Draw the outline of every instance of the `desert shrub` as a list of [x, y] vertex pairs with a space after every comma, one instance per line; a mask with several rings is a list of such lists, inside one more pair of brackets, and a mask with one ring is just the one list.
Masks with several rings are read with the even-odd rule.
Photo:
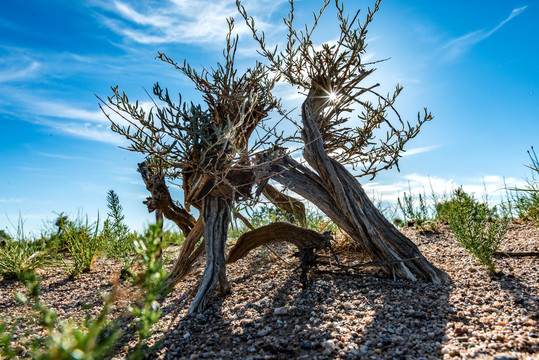
[[134, 304], [128, 307], [130, 313], [134, 315], [138, 337], [138, 342], [133, 352], [130, 357], [132, 359], [143, 359], [145, 355], [152, 352], [156, 347], [160, 345], [159, 342], [150, 347], [147, 343], [148, 338], [152, 335], [152, 326], [159, 321], [162, 312], [159, 308], [157, 301], [161, 299], [171, 289], [167, 287], [167, 274], [163, 266], [162, 252], [167, 245], [162, 236], [162, 232], [159, 225], [151, 225], [146, 231], [144, 236], [135, 241], [135, 250], [143, 266], [143, 272], [136, 276], [135, 280], [146, 292], [141, 306]]
[[123, 210], [118, 196], [113, 190], [109, 190], [107, 197], [107, 206], [109, 210], [107, 218], [104, 223], [102, 235], [104, 242], [104, 249], [107, 256], [114, 258], [121, 262], [125, 270], [132, 265], [134, 250], [134, 241], [137, 239], [135, 234], [130, 233], [128, 226], [124, 222], [125, 217], [123, 214]]
[[96, 259], [102, 251], [104, 246], [104, 237], [103, 233], [99, 231], [99, 218], [95, 223], [90, 224], [87, 216], [84, 222], [80, 216], [74, 221], [69, 221], [65, 223], [62, 232], [62, 241], [65, 245], [65, 248], [72, 258], [72, 264], [70, 265], [63, 261], [71, 276], [75, 276], [83, 272], [90, 271], [93, 264]]
[[335, 233], [338, 229], [337, 225], [323, 213], [316, 211], [308, 210], [306, 213], [306, 227], [310, 229], [314, 230], [318, 232], [328, 232]]
[[400, 211], [403, 217], [403, 220], [397, 218], [393, 219], [396, 226], [414, 226], [421, 230], [431, 230], [436, 226], [431, 215], [431, 210], [428, 204], [428, 199], [426, 193], [418, 193], [417, 197], [412, 193], [410, 187], [408, 193], [404, 192], [401, 200], [400, 195], [397, 201], [397, 207]]
[[[45, 337], [39, 337], [29, 331], [22, 336], [15, 336], [16, 323], [9, 326], [4, 323], [0, 323], [0, 356], [7, 359], [26, 359], [61, 360], [82, 359], [87, 360], [112, 358], [115, 354], [114, 343], [123, 335], [116, 323], [110, 320], [109, 315], [110, 308], [118, 296], [114, 288], [105, 301], [104, 307], [98, 316], [80, 323], [58, 319], [57, 314], [41, 303], [39, 296], [39, 282], [35, 274], [31, 272], [23, 274], [28, 291], [28, 296], [17, 294], [18, 301], [31, 307], [32, 311], [31, 317], [32, 324], [43, 327], [46, 332]], [[142, 306], [132, 305], [128, 309], [134, 316], [138, 338], [138, 342], [129, 355], [129, 359], [142, 359], [148, 356], [154, 348], [147, 346], [146, 340], [150, 337], [152, 325], [159, 320], [161, 313], [158, 308], [157, 302], [166, 292], [166, 274], [160, 259], [164, 244], [161, 240], [160, 228], [153, 226], [136, 242], [136, 250], [143, 268], [143, 272], [135, 278], [142, 288], [145, 294], [141, 302]]]
[[457, 241], [492, 272], [495, 272], [495, 265], [492, 258], [493, 254], [499, 247], [507, 230], [509, 219], [506, 217], [498, 218], [496, 208], [491, 208], [485, 203], [481, 203], [465, 192], [460, 187], [454, 192], [449, 204], [449, 225]]
[[0, 240], [0, 274], [5, 278], [15, 278], [20, 279], [24, 273], [49, 264], [50, 262], [48, 251], [44, 242], [28, 239], [24, 236], [23, 222], [20, 218], [16, 234], [14, 238], [4, 231]]

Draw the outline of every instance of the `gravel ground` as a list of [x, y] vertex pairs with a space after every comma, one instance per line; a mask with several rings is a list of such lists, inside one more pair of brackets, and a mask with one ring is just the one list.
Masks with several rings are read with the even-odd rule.
[[[364, 276], [312, 274], [307, 288], [303, 290], [296, 269], [297, 259], [289, 256], [294, 252], [286, 244], [273, 247], [291, 266], [265, 256], [258, 250], [227, 268], [233, 292], [227, 298], [216, 299], [204, 314], [188, 317], [189, 292], [203, 273], [203, 263], [162, 302], [164, 313], [158, 325], [157, 335], [163, 335], [163, 344], [150, 358], [169, 359], [217, 359], [431, 359], [450, 358], [539, 359], [539, 275], [537, 258], [496, 258], [496, 266], [502, 275], [492, 277], [456, 243], [445, 225], [435, 232], [421, 233], [411, 228], [402, 229], [419, 247], [427, 258], [450, 275], [452, 283], [444, 285], [379, 278], [376, 269], [366, 267]], [[103, 259], [91, 272], [70, 280], [60, 269], [42, 270], [42, 301], [56, 311], [61, 318], [83, 318], [89, 314], [97, 314], [102, 306], [102, 296], [110, 291], [113, 283], [117, 283], [118, 265]], [[513, 224], [507, 235], [501, 251], [539, 251], [539, 228], [530, 224]], [[15, 294], [24, 290], [19, 282], [0, 279], [0, 319], [10, 322], [15, 318], [28, 313], [28, 308], [13, 300]], [[114, 309], [112, 316], [127, 324], [130, 320], [123, 309], [129, 301], [127, 294], [135, 294], [126, 284], [120, 284], [126, 296]], [[340, 253], [341, 263], [348, 264], [368, 261], [355, 253]], [[127, 338], [120, 346], [122, 355], [132, 343]]]

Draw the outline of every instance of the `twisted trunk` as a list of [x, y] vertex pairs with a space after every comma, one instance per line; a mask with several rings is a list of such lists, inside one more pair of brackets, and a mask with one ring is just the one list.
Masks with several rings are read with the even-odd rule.
[[[447, 274], [430, 263], [421, 253], [415, 244], [395, 228], [380, 212], [368, 197], [358, 181], [346, 168], [328, 156], [324, 150], [322, 138], [318, 126], [315, 104], [315, 95], [312, 90], [302, 106], [302, 117], [303, 125], [302, 136], [305, 147], [303, 156], [315, 172], [301, 165], [288, 156], [265, 155], [259, 156], [257, 163], [261, 165], [258, 169], [260, 177], [270, 176], [281, 184], [312, 202], [338, 225], [342, 229], [361, 245], [361, 247], [373, 260], [390, 263], [382, 267], [385, 272], [397, 277], [414, 281], [418, 277], [437, 283], [449, 281]], [[403, 259], [415, 258], [410, 261], [402, 262]], [[273, 156], [273, 160], [267, 157]]]
[[202, 218], [204, 222], [204, 235], [206, 254], [206, 267], [200, 285], [199, 289], [189, 309], [189, 313], [193, 313], [203, 311], [206, 307], [209, 299], [215, 290], [222, 295], [229, 293], [231, 289], [226, 276], [225, 245], [227, 237], [228, 227], [230, 222], [231, 204], [229, 200], [214, 196], [208, 195], [202, 200]]

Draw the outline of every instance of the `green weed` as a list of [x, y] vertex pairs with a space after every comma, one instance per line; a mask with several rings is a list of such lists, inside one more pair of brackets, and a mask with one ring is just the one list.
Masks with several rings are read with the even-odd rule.
[[74, 221], [69, 221], [65, 223], [62, 232], [62, 241], [65, 245], [65, 248], [72, 258], [72, 264], [70, 265], [63, 261], [71, 276], [75, 276], [83, 272], [90, 271], [94, 262], [101, 253], [104, 246], [104, 236], [99, 230], [99, 218], [94, 224], [90, 224], [87, 216], [84, 222], [80, 217]]
[[4, 231], [0, 240], [0, 274], [5, 278], [14, 278], [21, 279], [24, 273], [46, 265], [50, 264], [49, 253], [44, 242], [27, 239], [24, 234], [23, 223], [22, 217], [20, 218], [14, 238]]
[[159, 321], [162, 311], [160, 311], [158, 302], [168, 291], [166, 278], [167, 274], [163, 266], [162, 251], [168, 245], [164, 242], [161, 229], [159, 225], [151, 225], [146, 232], [144, 236], [135, 241], [135, 250], [143, 264], [144, 271], [140, 274], [136, 276], [136, 282], [142, 286], [146, 292], [142, 305], [132, 305], [128, 308], [129, 312], [135, 316], [137, 327], [138, 341], [133, 353], [131, 354], [130, 359], [143, 359], [145, 354], [151, 353], [159, 344], [148, 347], [147, 340], [152, 333], [152, 326]]
[[136, 239], [136, 235], [131, 233], [124, 221], [123, 209], [120, 203], [118, 195], [112, 189], [107, 194], [107, 206], [109, 210], [107, 219], [104, 221], [102, 236], [104, 240], [104, 249], [107, 256], [118, 260], [122, 265], [125, 272], [133, 263], [133, 255], [135, 250], [134, 243]]
[[449, 225], [457, 241], [492, 272], [495, 272], [495, 265], [492, 258], [493, 253], [499, 248], [507, 230], [509, 219], [508, 217], [499, 218], [496, 213], [496, 208], [489, 208], [488, 204], [479, 202], [472, 196], [465, 193], [460, 186], [454, 193], [448, 205], [449, 209]]
[[[42, 327], [46, 332], [45, 337], [39, 337], [28, 330], [23, 334], [15, 334], [17, 327], [17, 323], [9, 325], [0, 322], [0, 357], [8, 359], [70, 360], [75, 359], [88, 360], [113, 358], [116, 354], [114, 344], [123, 335], [116, 323], [109, 318], [110, 309], [118, 295], [115, 288], [105, 301], [104, 307], [96, 318], [80, 322], [59, 320], [57, 314], [42, 303], [39, 297], [39, 282], [36, 275], [31, 272], [23, 275], [28, 291], [28, 295], [17, 294], [17, 300], [31, 307], [32, 311], [31, 317], [24, 320], [27, 325]], [[151, 347], [147, 345], [147, 340], [152, 333], [152, 326], [159, 321], [161, 314], [157, 301], [166, 294], [166, 275], [161, 257], [164, 244], [161, 239], [160, 227], [152, 225], [141, 238], [137, 239], [135, 248], [144, 269], [135, 279], [146, 293], [139, 305], [131, 305], [128, 309], [134, 316], [135, 329], [138, 335], [138, 342], [129, 355], [129, 359], [142, 359], [148, 356], [158, 344]]]

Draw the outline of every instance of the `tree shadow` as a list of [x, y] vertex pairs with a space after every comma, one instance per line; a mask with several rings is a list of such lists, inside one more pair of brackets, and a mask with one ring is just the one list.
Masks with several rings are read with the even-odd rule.
[[[446, 325], [457, 311], [448, 303], [452, 284], [436, 285], [422, 281], [412, 282], [376, 278], [321, 274], [311, 274], [307, 288], [303, 290], [300, 281], [300, 270], [295, 270], [277, 263], [268, 263], [265, 268], [251, 258], [247, 263], [237, 265], [244, 271], [230, 279], [234, 290], [230, 298], [215, 298], [206, 312], [195, 316], [186, 316], [187, 303], [179, 309], [175, 301], [168, 302], [163, 309], [173, 324], [164, 335], [163, 347], [157, 352], [164, 358], [189, 357], [194, 354], [205, 358], [220, 357], [227, 359], [242, 358], [296, 359], [365, 358], [442, 358], [441, 347], [446, 340], [445, 335]], [[182, 297], [179, 292], [173, 296]]]

